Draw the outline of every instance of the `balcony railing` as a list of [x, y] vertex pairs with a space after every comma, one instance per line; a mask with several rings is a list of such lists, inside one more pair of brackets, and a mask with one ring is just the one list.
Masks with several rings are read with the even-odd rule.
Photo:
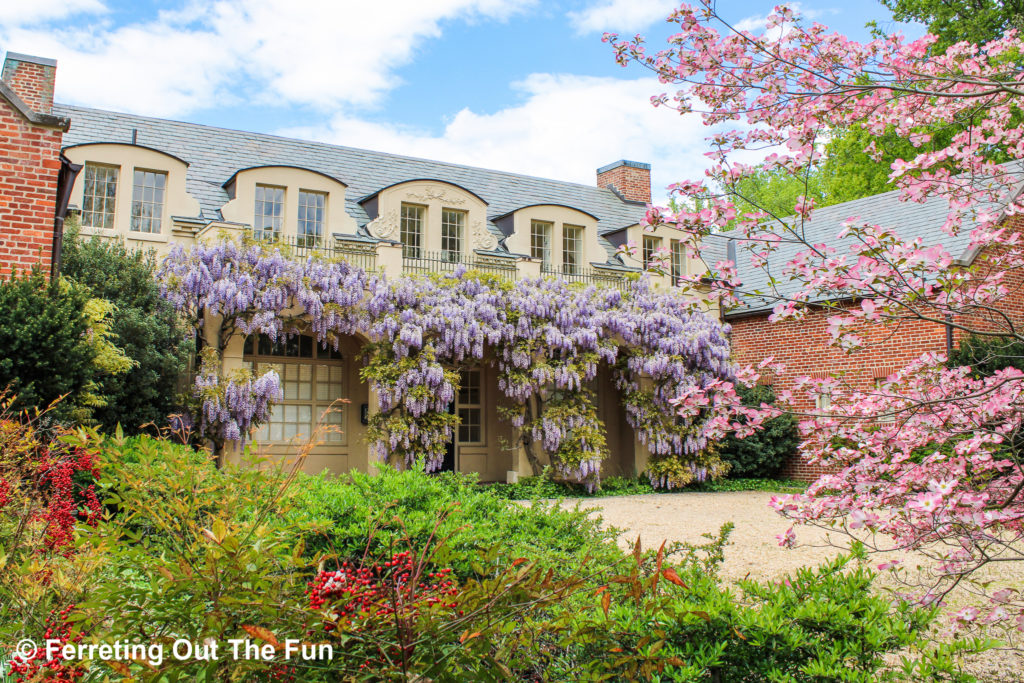
[[274, 235], [265, 231], [250, 231], [250, 237], [256, 241], [280, 246], [285, 256], [303, 259], [313, 256], [326, 260], [343, 261], [368, 272], [376, 269], [376, 251], [374, 243], [365, 242], [334, 237], [320, 237], [312, 235]]
[[592, 284], [599, 287], [614, 287], [624, 291], [627, 287], [630, 280], [627, 274], [612, 270], [606, 270], [576, 266], [563, 266], [562, 268], [542, 267], [542, 275], [546, 277], [553, 277], [561, 279], [567, 282], [580, 282], [586, 284]]
[[403, 273], [441, 273], [452, 272], [461, 266], [515, 282], [517, 276], [517, 270], [515, 260], [510, 258], [474, 254], [468, 257], [452, 252], [432, 252], [420, 251], [403, 253]]

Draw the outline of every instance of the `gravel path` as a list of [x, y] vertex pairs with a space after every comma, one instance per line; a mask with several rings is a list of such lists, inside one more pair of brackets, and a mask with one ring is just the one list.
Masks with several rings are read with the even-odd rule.
[[[703, 493], [653, 494], [592, 499], [571, 499], [563, 503], [569, 508], [579, 503], [582, 508], [595, 508], [594, 514], [602, 517], [604, 525], [624, 530], [620, 540], [624, 547], [631, 547], [639, 533], [643, 547], [658, 546], [663, 540], [701, 543], [703, 533], [716, 533], [723, 524], [730, 521], [735, 524], [722, 568], [722, 577], [728, 579], [746, 578], [763, 579], [774, 578], [806, 565], [815, 564], [838, 553], [836, 549], [819, 547], [781, 548], [775, 536], [786, 531], [790, 524], [767, 505], [774, 494], [763, 492], [719, 492]], [[803, 543], [821, 545], [825, 539], [825, 534], [815, 529], [799, 529], [798, 539]]]
[[[716, 533], [723, 523], [732, 521], [735, 525], [721, 570], [721, 576], [726, 581], [745, 578], [771, 580], [804, 566], [817, 564], [839, 553], [839, 549], [828, 545], [828, 536], [824, 531], [808, 527], [797, 527], [798, 548], [791, 549], [780, 547], [775, 537], [789, 529], [789, 523], [767, 505], [774, 494], [763, 492], [718, 492], [704, 493], [653, 494], [617, 497], [566, 500], [562, 504], [571, 508], [577, 504], [602, 518], [604, 526], [620, 529], [620, 545], [630, 549], [639, 533], [643, 547], [657, 547], [664, 540], [701, 544], [703, 533]], [[966, 668], [982, 681], [1017, 682], [1024, 681], [1024, 660], [1019, 651], [992, 651], [972, 660]], [[1021, 587], [1024, 583], [1024, 563], [1002, 563], [988, 566], [979, 577], [992, 581], [994, 587]], [[876, 554], [872, 556], [872, 564], [899, 557], [906, 568], [916, 566], [915, 557]], [[953, 594], [950, 602], [956, 609], [967, 597]], [[884, 573], [879, 580], [880, 587], [890, 582]], [[832, 534], [836, 545], [842, 544], [844, 537]]]

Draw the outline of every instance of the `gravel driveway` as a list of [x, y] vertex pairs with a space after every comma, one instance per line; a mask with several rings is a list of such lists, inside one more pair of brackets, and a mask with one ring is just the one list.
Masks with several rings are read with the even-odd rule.
[[[781, 548], [775, 536], [789, 528], [789, 523], [767, 505], [774, 494], [765, 492], [718, 492], [702, 493], [652, 494], [630, 496], [567, 500], [564, 504], [570, 508], [578, 503], [584, 508], [595, 508], [594, 514], [602, 517], [605, 525], [624, 530], [619, 542], [630, 548], [639, 533], [643, 547], [658, 546], [663, 540], [701, 543], [703, 533], [716, 533], [723, 524], [730, 521], [735, 524], [722, 569], [723, 579], [749, 578], [759, 579], [773, 578], [809, 564], [815, 564], [838, 553], [834, 548], [815, 547]], [[825, 539], [825, 533], [809, 528], [799, 528], [798, 535], [799, 542], [821, 545]]]

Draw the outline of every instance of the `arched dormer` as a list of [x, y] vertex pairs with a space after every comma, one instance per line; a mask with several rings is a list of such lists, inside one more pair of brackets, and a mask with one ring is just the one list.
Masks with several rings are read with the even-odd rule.
[[571, 274], [577, 274], [594, 263], [604, 264], [608, 259], [607, 251], [600, 243], [598, 232], [598, 218], [587, 212], [559, 204], [539, 204], [522, 207], [496, 218], [494, 222], [507, 237], [505, 243], [509, 251], [529, 256], [541, 262], [543, 270]]
[[499, 239], [487, 229], [487, 203], [473, 192], [454, 184], [439, 180], [416, 179], [393, 184], [359, 201], [372, 219], [366, 228], [372, 236], [402, 243], [404, 255], [408, 258], [424, 258], [436, 256], [455, 262], [462, 260], [476, 250], [491, 251], [497, 248]]
[[89, 143], [66, 147], [63, 152], [71, 162], [84, 165], [75, 182], [69, 202], [79, 207], [82, 233], [110, 236], [116, 235], [142, 242], [167, 242], [172, 231], [172, 217], [178, 216], [194, 218], [200, 214], [200, 203], [186, 191], [187, 161], [154, 148], [124, 143]]
[[346, 183], [317, 171], [291, 166], [270, 165], [240, 169], [223, 184], [231, 200], [220, 209], [225, 220], [252, 226], [255, 236], [267, 238], [298, 238], [308, 245], [323, 244], [325, 239], [335, 233], [355, 234], [357, 227], [355, 221], [345, 210]]

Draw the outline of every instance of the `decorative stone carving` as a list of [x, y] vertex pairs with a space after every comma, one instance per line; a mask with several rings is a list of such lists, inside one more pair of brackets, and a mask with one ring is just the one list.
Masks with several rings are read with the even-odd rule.
[[406, 194], [406, 198], [416, 201], [424, 202], [439, 201], [445, 204], [460, 206], [465, 204], [465, 199], [457, 196], [451, 195], [443, 188], [437, 188], [433, 186], [428, 186], [420, 193], [410, 192]]
[[498, 239], [484, 226], [482, 221], [477, 220], [473, 222], [471, 233], [471, 241], [473, 249], [492, 251], [498, 247]]
[[398, 235], [400, 222], [399, 213], [397, 209], [392, 209], [379, 216], [367, 224], [367, 230], [371, 236], [381, 239], [385, 239], [392, 240]]

